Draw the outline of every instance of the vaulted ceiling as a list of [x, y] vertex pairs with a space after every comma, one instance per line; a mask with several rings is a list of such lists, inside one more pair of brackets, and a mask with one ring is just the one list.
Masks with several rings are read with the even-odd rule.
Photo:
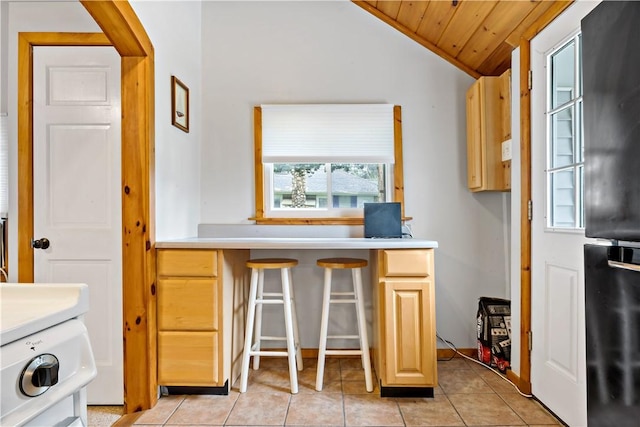
[[376, 1], [372, 0], [358, 1], [353, 2], [474, 77], [485, 75], [499, 75], [511, 67], [511, 51], [520, 44], [520, 39], [528, 33], [537, 33], [571, 4], [572, 0], [557, 1], [553, 0], [425, 0]]

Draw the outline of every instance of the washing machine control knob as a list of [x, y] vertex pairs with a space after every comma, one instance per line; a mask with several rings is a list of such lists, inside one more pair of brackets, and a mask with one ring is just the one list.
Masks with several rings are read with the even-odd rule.
[[34, 357], [23, 370], [19, 382], [19, 387], [22, 393], [27, 396], [34, 397], [43, 393], [52, 386], [58, 383], [59, 371], [59, 361], [56, 356], [47, 353]]
[[36, 387], [49, 387], [58, 383], [58, 378], [59, 364], [57, 361], [50, 363], [45, 363], [37, 367], [33, 373], [31, 383]]

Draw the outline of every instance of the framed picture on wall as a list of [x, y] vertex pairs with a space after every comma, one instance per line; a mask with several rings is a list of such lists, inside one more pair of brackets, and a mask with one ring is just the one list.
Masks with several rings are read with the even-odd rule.
[[171, 76], [171, 94], [172, 116], [172, 124], [185, 132], [189, 133], [189, 90], [187, 86], [174, 76]]

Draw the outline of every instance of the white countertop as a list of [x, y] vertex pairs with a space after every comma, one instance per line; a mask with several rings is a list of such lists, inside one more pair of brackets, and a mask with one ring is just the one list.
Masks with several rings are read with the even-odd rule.
[[438, 248], [438, 241], [413, 238], [376, 239], [352, 237], [342, 238], [299, 237], [286, 238], [282, 237], [194, 237], [190, 238], [161, 241], [155, 243], [156, 248], [192, 248], [215, 249], [333, 249], [405, 249], [412, 248], [417, 249]]
[[89, 287], [85, 284], [59, 284], [43, 283], [31, 284], [1, 283], [0, 288], [0, 345], [3, 345], [83, 314], [89, 310]]

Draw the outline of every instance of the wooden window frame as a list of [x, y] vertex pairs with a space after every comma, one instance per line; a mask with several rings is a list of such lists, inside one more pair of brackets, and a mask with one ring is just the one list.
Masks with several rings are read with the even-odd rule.
[[[363, 217], [308, 217], [304, 218], [298, 217], [265, 217], [264, 172], [264, 168], [262, 160], [262, 108], [258, 105], [254, 110], [254, 155], [255, 201], [255, 215], [252, 219], [258, 224], [319, 225], [363, 225]], [[401, 107], [396, 105], [393, 109], [394, 123], [394, 165], [392, 201], [401, 203], [401, 213], [403, 218], [407, 219], [404, 214], [404, 190], [403, 167], [402, 132]]]

